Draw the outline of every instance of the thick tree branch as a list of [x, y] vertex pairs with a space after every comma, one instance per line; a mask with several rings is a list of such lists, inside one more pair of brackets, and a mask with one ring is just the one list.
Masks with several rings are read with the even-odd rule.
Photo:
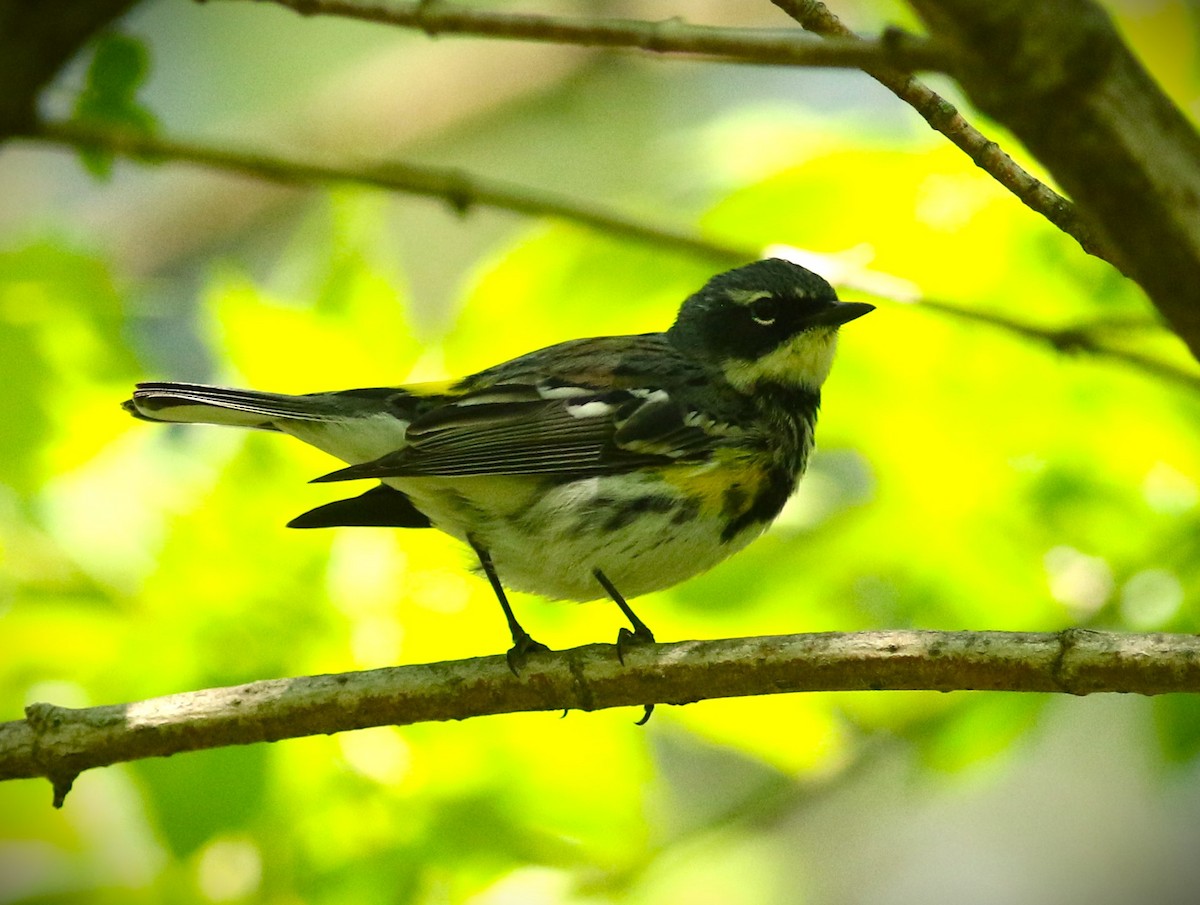
[[737, 28], [692, 25], [676, 19], [653, 21], [575, 17], [499, 12], [434, 0], [380, 4], [349, 0], [255, 0], [273, 3], [306, 15], [324, 15], [423, 30], [428, 36], [452, 35], [523, 40], [594, 47], [631, 49], [661, 54], [684, 54], [722, 61], [774, 65], [856, 68], [884, 66], [908, 70], [944, 70], [948, 64], [946, 56], [933, 42], [910, 35], [883, 42], [853, 37], [829, 42], [811, 40], [794, 30]]
[[1129, 51], [1106, 12], [1090, 0], [1053, 0], [1032, 4], [1018, 0], [911, 0], [931, 30], [961, 47], [963, 64], [956, 75], [978, 107], [1010, 128], [1063, 186], [1129, 276], [1137, 281], [1199, 360], [1200, 351], [1200, 135]]
[[[1121, 270], [1122, 266], [1082, 220], [1072, 204], [1020, 166], [994, 142], [969, 123], [953, 105], [910, 74], [893, 67], [868, 64], [860, 67], [915, 110], [936, 131], [940, 133], [1029, 208], [1043, 216], [1062, 231], [1073, 237], [1087, 253], [1105, 260]], [[771, 0], [774, 4], [810, 31], [840, 42], [855, 39], [853, 32], [819, 0]]]
[[655, 644], [627, 651], [623, 665], [610, 644], [532, 655], [517, 678], [502, 656], [263, 682], [173, 695], [129, 704], [73, 709], [46, 704], [29, 705], [26, 719], [0, 724], [0, 780], [46, 776], [54, 785], [56, 806], [60, 806], [78, 773], [94, 767], [181, 752], [388, 725], [403, 725], [523, 711], [593, 710], [644, 704], [683, 704], [714, 698], [797, 692], [865, 690], [978, 690], [1067, 693], [1121, 692], [1147, 694], [1200, 691], [1200, 637], [1193, 635], [1129, 635], [1073, 629], [1058, 633], [896, 631], [809, 634]]

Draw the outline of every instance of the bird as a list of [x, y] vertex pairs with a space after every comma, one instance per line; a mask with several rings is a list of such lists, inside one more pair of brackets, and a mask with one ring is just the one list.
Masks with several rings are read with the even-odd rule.
[[723, 562], [764, 532], [794, 492], [811, 455], [822, 386], [830, 371], [841, 326], [874, 310], [869, 303], [840, 300], [828, 281], [796, 263], [770, 257], [715, 275], [683, 302], [672, 325], [665, 332], [572, 339], [525, 354], [455, 381], [292, 395], [181, 382], [139, 382], [123, 407], [144, 421], [222, 425], [286, 433], [339, 459], [346, 466], [314, 479], [316, 483], [372, 481], [366, 492], [307, 510], [287, 524], [306, 529], [347, 526], [437, 529], [470, 546], [502, 609], [513, 644], [505, 656], [514, 674], [531, 654], [549, 649], [532, 638], [515, 616], [505, 589], [571, 602], [611, 598], [630, 625], [618, 633], [617, 652], [656, 640], [626, 599], [670, 587]]

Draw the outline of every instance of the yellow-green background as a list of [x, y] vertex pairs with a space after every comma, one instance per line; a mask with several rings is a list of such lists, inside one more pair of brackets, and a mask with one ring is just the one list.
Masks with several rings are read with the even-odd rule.
[[[665, 328], [680, 301], [718, 267], [711, 261], [482, 208], [461, 216], [431, 201], [356, 189], [295, 191], [181, 167], [119, 163], [99, 181], [66, 151], [12, 144], [0, 155], [0, 719], [15, 719], [35, 699], [79, 707], [275, 677], [499, 653], [508, 639], [489, 588], [466, 572], [467, 553], [433, 531], [288, 531], [285, 521], [333, 495], [306, 482], [335, 463], [282, 437], [137, 424], [118, 409], [135, 379], [192, 379], [299, 392], [458, 375], [562, 338]], [[1194, 697], [1075, 699], [996, 694], [883, 693], [765, 697], [659, 709], [643, 729], [635, 711], [505, 716], [198, 753], [84, 773], [60, 812], [40, 780], [0, 784], [0, 902], [532, 903], [831, 903], [1171, 901], [1200, 876], [1200, 707]], [[156, 2], [143, 4], [121, 26], [150, 49], [151, 76], [138, 95], [164, 131], [350, 162], [389, 157], [461, 168], [554, 190], [751, 248], [780, 243], [837, 256], [910, 282], [926, 295], [1048, 327], [1106, 321], [1105, 338], [1196, 370], [1137, 290], [1023, 207], [862, 74], [717, 65], [415, 35], [242, 4]], [[661, 640], [784, 632], [889, 628], [1054, 630], [1074, 624], [1137, 631], [1196, 631], [1200, 620], [1200, 394], [1104, 359], [1065, 355], [986, 326], [882, 300], [876, 313], [849, 326], [826, 395], [810, 477], [771, 533], [718, 570], [636, 603]], [[1194, 119], [1200, 110], [1195, 10], [1175, 1], [1110, 6], [1157, 78]], [[609, 605], [556, 605], [518, 594], [514, 602], [531, 633], [554, 648], [612, 639], [621, 620]], [[767, 3], [558, 4], [553, 10], [766, 25], [787, 22]], [[848, 2], [833, 7], [862, 31], [909, 19], [904, 7]], [[45, 96], [48, 113], [68, 113], [86, 78], [86, 53]]]

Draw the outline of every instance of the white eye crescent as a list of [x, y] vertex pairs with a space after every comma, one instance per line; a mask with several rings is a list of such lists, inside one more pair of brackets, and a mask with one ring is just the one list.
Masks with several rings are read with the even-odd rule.
[[778, 313], [778, 303], [774, 297], [765, 297], [756, 300], [750, 304], [748, 309], [751, 317], [758, 324], [764, 326], [770, 326], [776, 321]]

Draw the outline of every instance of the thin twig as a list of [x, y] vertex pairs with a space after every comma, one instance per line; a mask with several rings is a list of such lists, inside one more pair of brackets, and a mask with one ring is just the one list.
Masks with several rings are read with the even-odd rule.
[[895, 631], [804, 634], [646, 645], [627, 650], [621, 662], [613, 644], [531, 654], [516, 677], [503, 656], [261, 682], [180, 694], [129, 704], [73, 709], [42, 703], [26, 707], [26, 719], [0, 724], [0, 780], [44, 776], [52, 781], [58, 806], [81, 771], [110, 764], [197, 750], [366, 728], [529, 711], [593, 710], [648, 704], [684, 704], [706, 699], [807, 691], [888, 690], [980, 690], [1082, 694], [1112, 692], [1148, 694], [1200, 691], [1200, 636], [1159, 634], [1132, 635], [1071, 629], [1058, 633]]
[[948, 65], [947, 57], [933, 41], [908, 35], [904, 40], [884, 42], [857, 38], [827, 42], [815, 41], [792, 29], [730, 28], [689, 24], [676, 18], [659, 21], [573, 17], [492, 11], [435, 0], [381, 4], [346, 0], [264, 0], [305, 15], [322, 15], [417, 29], [431, 36], [449, 35], [523, 40], [590, 47], [622, 48], [661, 54], [680, 54], [704, 57], [718, 61], [771, 65], [859, 68], [882, 65], [913, 71], [944, 71]]
[[[74, 148], [91, 148], [139, 160], [184, 162], [293, 185], [351, 183], [439, 199], [463, 214], [476, 205], [506, 210], [526, 215], [558, 218], [613, 235], [696, 256], [723, 266], [735, 266], [762, 257], [762, 249], [707, 239], [685, 230], [653, 224], [580, 200], [452, 169], [399, 163], [351, 167], [297, 160], [244, 148], [226, 147], [65, 122], [45, 123], [24, 137]], [[1200, 376], [1160, 361], [1100, 341], [1095, 334], [1105, 326], [1046, 329], [941, 301], [916, 299], [916, 305], [991, 326], [1049, 345], [1060, 351], [1081, 351], [1122, 361], [1190, 389], [1200, 389]]]
[[312, 185], [350, 183], [440, 199], [463, 215], [476, 206], [490, 207], [533, 216], [544, 216], [571, 221], [616, 236], [638, 240], [731, 264], [740, 264], [759, 256], [756, 251], [705, 240], [685, 231], [662, 226], [653, 226], [597, 205], [545, 191], [470, 174], [458, 169], [394, 162], [348, 166], [287, 158], [246, 148], [171, 139], [145, 133], [88, 126], [70, 122], [43, 123], [24, 137], [75, 148], [88, 148], [150, 162], [163, 160], [189, 163], [291, 185]]
[[[910, 106], [935, 130], [944, 136], [1023, 203], [1076, 240], [1085, 251], [1123, 270], [1112, 250], [1105, 247], [1080, 217], [1074, 205], [1020, 166], [994, 142], [969, 123], [953, 105], [910, 74], [893, 66], [869, 64], [860, 67]], [[856, 39], [855, 34], [819, 0], [771, 0], [774, 4], [809, 31], [839, 42]]]
[[[1109, 323], [1102, 321], [1067, 327], [1047, 328], [1035, 326], [1004, 315], [965, 308], [941, 300], [922, 298], [916, 304], [920, 307], [947, 314], [962, 320], [993, 326], [1022, 337], [1047, 344], [1062, 353], [1087, 353], [1121, 361], [1138, 369], [1192, 391], [1200, 391], [1200, 373], [1184, 370], [1161, 360], [1131, 350], [1101, 342], [1096, 334], [1113, 329]], [[1160, 327], [1152, 322], [1138, 321], [1135, 327], [1126, 328], [1141, 331]]]

